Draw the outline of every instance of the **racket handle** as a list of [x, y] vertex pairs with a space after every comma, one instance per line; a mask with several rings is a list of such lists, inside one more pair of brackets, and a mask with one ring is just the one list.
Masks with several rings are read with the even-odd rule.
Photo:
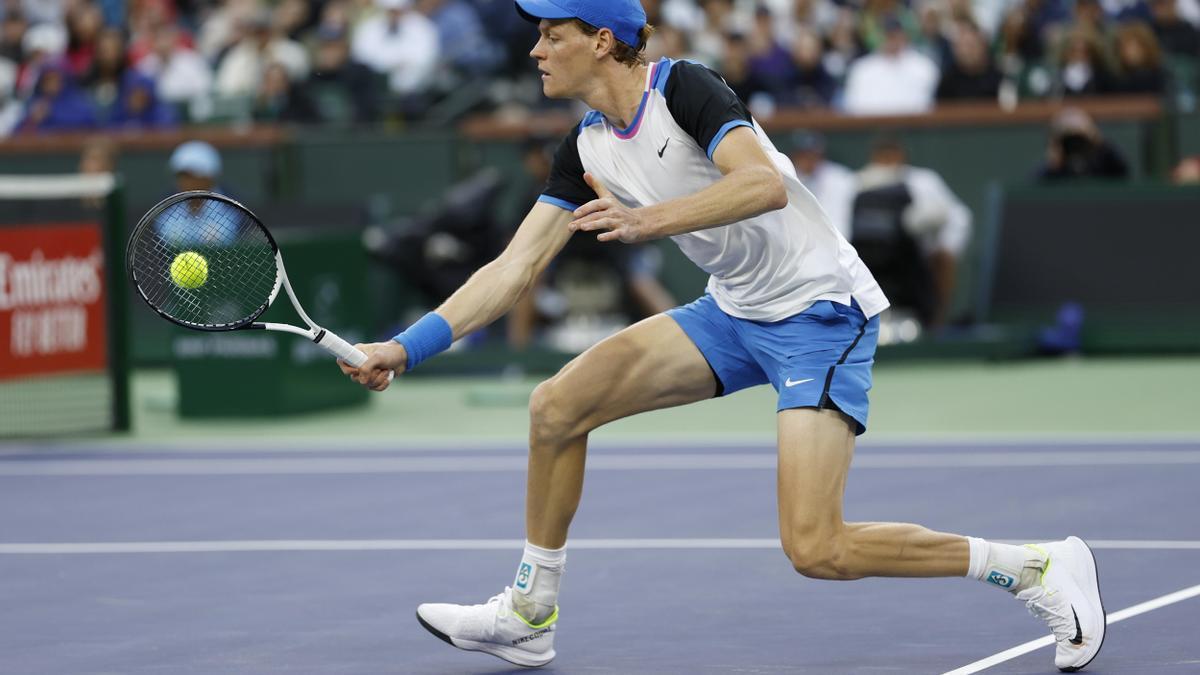
[[[315, 340], [317, 344], [347, 363], [357, 368], [363, 364], [368, 358], [366, 354], [330, 331], [322, 329]], [[389, 381], [394, 377], [394, 373], [389, 370], [388, 377]]]

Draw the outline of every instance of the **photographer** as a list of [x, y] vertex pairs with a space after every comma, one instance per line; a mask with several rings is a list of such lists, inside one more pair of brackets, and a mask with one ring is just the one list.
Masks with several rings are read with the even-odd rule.
[[1128, 177], [1128, 165], [1117, 149], [1106, 141], [1089, 115], [1081, 109], [1067, 108], [1057, 114], [1051, 124], [1051, 133], [1045, 162], [1038, 170], [1038, 178], [1043, 182], [1050, 183], [1073, 179], [1103, 178], [1108, 179], [1123, 179]]

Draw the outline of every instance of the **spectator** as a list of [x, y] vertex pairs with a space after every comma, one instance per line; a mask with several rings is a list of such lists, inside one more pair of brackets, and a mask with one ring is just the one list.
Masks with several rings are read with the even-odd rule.
[[759, 83], [765, 97], [764, 102], [772, 106], [791, 102], [791, 85], [796, 76], [794, 65], [789, 51], [776, 41], [771, 14], [764, 7], [760, 7], [755, 15], [753, 26], [748, 36], [749, 56], [749, 66], [752, 78]]
[[207, 100], [211, 94], [213, 83], [213, 73], [207, 61], [195, 50], [182, 45], [178, 36], [179, 28], [167, 25], [155, 38], [153, 51], [144, 57], [138, 67], [140, 73], [156, 81], [156, 93], [161, 100], [179, 106], [196, 104]]
[[217, 64], [227, 51], [236, 45], [244, 35], [247, 21], [251, 21], [261, 13], [257, 0], [226, 0], [206, 15], [198, 31], [197, 45], [200, 52], [213, 64]]
[[1099, 0], [1076, 0], [1073, 10], [1074, 18], [1074, 27], [1086, 31], [1099, 38], [1102, 42], [1106, 42], [1111, 33], [1111, 23], [1108, 15]]
[[[140, 65], [143, 58], [152, 52], [161, 33], [177, 24], [175, 7], [170, 0], [139, 0], [130, 9], [128, 24], [131, 36], [128, 50], [129, 62], [135, 66]], [[185, 32], [178, 30], [171, 32], [180, 47], [189, 48], [193, 46], [190, 36]]]
[[726, 40], [726, 36], [731, 33], [745, 34], [745, 26], [738, 26], [732, 0], [700, 0], [699, 3], [703, 9], [701, 26], [691, 34], [695, 58], [709, 67], [724, 67]]
[[98, 5], [88, 2], [81, 2], [71, 7], [66, 16], [66, 22], [68, 37], [68, 44], [65, 58], [69, 69], [74, 76], [81, 77], [90, 70], [99, 34], [104, 24], [102, 12]]
[[[528, 55], [530, 48], [538, 39], [537, 26], [525, 20], [513, 9], [513, 3], [508, 0], [471, 0], [480, 16], [481, 21], [491, 40], [501, 48], [502, 54], [501, 72], [510, 78], [526, 77], [531, 81], [536, 82], [537, 70], [533, 60]], [[532, 100], [544, 100], [538, 88], [538, 96], [530, 97]], [[686, 3], [691, 0], [682, 0]]]
[[836, 80], [826, 67], [824, 49], [820, 37], [811, 29], [802, 26], [797, 29], [792, 43], [791, 56], [795, 73], [786, 102], [794, 106], [824, 108], [832, 104], [837, 88]]
[[298, 43], [302, 41], [304, 33], [316, 24], [312, 3], [308, 0], [282, 0], [276, 4], [272, 16], [273, 32], [281, 37]]
[[432, 20], [437, 29], [443, 62], [457, 72], [467, 76], [483, 76], [497, 69], [503, 58], [502, 51], [487, 34], [474, 7], [465, 0], [418, 0], [419, 11]]
[[1176, 0], [1151, 0], [1150, 5], [1153, 17], [1152, 25], [1164, 51], [1172, 55], [1195, 59], [1200, 57], [1200, 32], [1197, 28], [1181, 18], [1178, 11]]
[[163, 128], [173, 126], [177, 121], [177, 115], [173, 108], [158, 99], [153, 81], [130, 69], [126, 74], [115, 106], [110, 112], [106, 125], [111, 128], [144, 129]]
[[919, 21], [912, 11], [902, 0], [864, 0], [863, 7], [858, 25], [861, 42], [868, 51], [875, 52], [881, 50], [889, 38], [889, 33], [898, 27], [908, 39], [906, 42], [917, 39], [921, 34]]
[[1039, 41], [1048, 38], [1060, 27], [1068, 24], [1072, 17], [1072, 0], [1026, 0], [1023, 4], [1033, 34]]
[[[87, 140], [82, 147], [78, 167], [78, 172], [85, 175], [108, 174], [112, 173], [116, 170], [117, 144], [111, 139], [104, 136], [97, 136]], [[106, 197], [100, 196], [90, 196], [82, 198], [81, 202], [84, 208], [94, 211], [98, 211], [104, 208], [106, 203]]]
[[24, 55], [23, 46], [23, 39], [28, 26], [23, 14], [19, 11], [8, 11], [0, 21], [0, 57], [8, 60], [16, 64], [21, 62]]
[[1118, 151], [1104, 139], [1091, 117], [1081, 109], [1067, 108], [1059, 113], [1052, 122], [1045, 163], [1037, 170], [1040, 180], [1047, 183], [1090, 178], [1125, 179], [1129, 173], [1127, 163]]
[[36, 84], [40, 81], [43, 70], [49, 67], [65, 67], [61, 62], [67, 46], [67, 34], [61, 26], [54, 24], [41, 24], [27, 28], [22, 37], [22, 51], [24, 59], [16, 61], [19, 65], [17, 85], [18, 97], [28, 98], [33, 95]]
[[905, 149], [896, 138], [885, 137], [874, 143], [869, 163], [857, 175], [858, 187], [851, 218], [851, 242], [878, 281], [896, 309], [913, 313], [925, 328], [936, 329], [945, 324], [956, 284], [958, 262], [968, 245], [971, 231], [971, 214], [935, 171], [907, 165]]
[[1068, 97], [1096, 95], [1113, 88], [1113, 80], [1104, 58], [1101, 44], [1094, 34], [1084, 29], [1073, 29], [1066, 34], [1064, 46], [1059, 61], [1059, 75], [1058, 86], [1061, 94]]
[[301, 124], [314, 122], [318, 119], [315, 110], [304, 89], [293, 85], [288, 78], [286, 70], [281, 64], [273, 63], [267, 65], [253, 103], [252, 112], [253, 119], [257, 121], [272, 122], [297, 123]]
[[861, 56], [864, 51], [862, 44], [858, 37], [857, 20], [857, 14], [850, 9], [844, 8], [838, 13], [837, 18], [828, 35], [828, 43], [824, 60], [825, 69], [839, 82], [845, 80], [850, 64]]
[[411, 8], [411, 0], [375, 0], [376, 7], [382, 12], [361, 22], [353, 34], [351, 52], [354, 58], [378, 73], [387, 75], [389, 87], [392, 92], [403, 95], [420, 94], [428, 88], [441, 55], [437, 28], [428, 18]]
[[1154, 33], [1146, 24], [1138, 22], [1127, 22], [1120, 25], [1115, 34], [1115, 47], [1117, 59], [1117, 72], [1111, 89], [1119, 93], [1140, 94], [1163, 94], [1166, 88], [1166, 75], [1163, 68], [1161, 51]]
[[171, 125], [174, 121], [173, 110], [159, 102], [155, 93], [153, 81], [129, 66], [126, 54], [124, 36], [118, 29], [106, 28], [99, 35], [92, 67], [82, 82], [92, 101], [100, 126], [136, 128], [148, 128]]
[[857, 181], [853, 171], [842, 165], [827, 159], [825, 140], [819, 133], [801, 131], [794, 134], [791, 158], [800, 181], [815, 197], [836, 229], [849, 241], [851, 234], [851, 212], [857, 189]]
[[33, 95], [26, 108], [24, 118], [17, 127], [20, 132], [46, 131], [66, 131], [93, 128], [96, 124], [96, 115], [89, 97], [77, 85], [64, 65], [54, 64], [43, 68], [35, 85]]
[[724, 60], [721, 72], [727, 84], [741, 100], [751, 106], [752, 110], [758, 106], [759, 98], [767, 88], [758, 81], [750, 67], [750, 52], [748, 43], [745, 37], [736, 33], [731, 33], [725, 36]]
[[104, 136], [97, 136], [88, 139], [83, 145], [80, 156], [78, 170], [79, 174], [99, 174], [112, 173], [116, 169], [117, 145], [111, 138]]
[[847, 78], [844, 101], [845, 112], [857, 115], [888, 114], [911, 114], [925, 112], [931, 108], [939, 75], [936, 65], [927, 57], [909, 48], [904, 26], [896, 18], [885, 21], [886, 39], [879, 51], [863, 57], [851, 64]]
[[307, 53], [301, 45], [282, 36], [272, 34], [270, 13], [258, 12], [241, 21], [239, 25], [241, 38], [221, 58], [216, 71], [215, 82], [215, 91], [218, 96], [229, 98], [247, 97], [255, 95], [269, 63], [279, 63], [284, 67], [290, 81], [301, 81], [309, 75], [309, 63]]
[[1200, 155], [1183, 158], [1173, 170], [1171, 176], [1171, 183], [1178, 185], [1200, 185]]
[[918, 13], [919, 31], [914, 44], [915, 49], [928, 57], [942, 70], [952, 59], [951, 53], [952, 49], [950, 41], [945, 35], [943, 7], [933, 0], [926, 0], [920, 7]]
[[323, 26], [318, 32], [314, 61], [314, 70], [306, 84], [306, 89], [320, 120], [326, 123], [345, 125], [350, 123], [365, 124], [378, 119], [378, 107], [376, 77], [367, 67], [350, 60], [350, 47], [345, 29]]
[[1001, 82], [1001, 75], [991, 60], [984, 37], [977, 27], [969, 24], [960, 24], [954, 38], [952, 45], [952, 57], [943, 69], [937, 91], [937, 100], [989, 99], [996, 100]]
[[[226, 218], [233, 223], [244, 217], [234, 207], [200, 200], [188, 200], [169, 207], [173, 212], [165, 212], [163, 217], [158, 219], [159, 235], [171, 246], [203, 245], [217, 243], [232, 244], [238, 234], [234, 231], [226, 228], [201, 227], [205, 224], [197, 222], [202, 216], [210, 221]], [[214, 147], [206, 142], [193, 140], [183, 143], [174, 150], [168, 162], [169, 170], [174, 175], [174, 192], [207, 191], [233, 197], [219, 182], [222, 166], [220, 155]]]
[[691, 51], [690, 41], [686, 32], [672, 26], [666, 25], [657, 28], [648, 42], [646, 50], [646, 57], [649, 62], [654, 62], [664, 57], [675, 59], [689, 58]]
[[1045, 50], [1042, 41], [1023, 7], [1017, 6], [1006, 15], [1001, 23], [996, 41], [996, 64], [1004, 79], [1015, 86], [1016, 93], [1022, 96], [1043, 97], [1049, 94], [1055, 83], [1055, 79], [1043, 63]]
[[186, 142], [176, 147], [169, 159], [168, 166], [174, 178], [176, 192], [203, 190], [225, 194], [225, 191], [218, 185], [222, 169], [222, 161], [216, 148], [207, 142], [194, 140]]

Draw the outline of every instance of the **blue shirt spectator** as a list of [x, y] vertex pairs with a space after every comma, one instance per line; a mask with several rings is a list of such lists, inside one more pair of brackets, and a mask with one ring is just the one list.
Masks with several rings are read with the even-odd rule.
[[96, 125], [95, 111], [87, 95], [77, 87], [64, 65], [57, 64], [47, 67], [42, 71], [35, 87], [35, 92], [26, 109], [25, 116], [18, 126], [18, 132], [43, 131], [66, 131], [92, 128]]
[[495, 70], [503, 58], [501, 50], [488, 36], [475, 8], [465, 0], [421, 0], [419, 7], [434, 23], [438, 31], [444, 60], [459, 71], [469, 75], [480, 75], [489, 73]]

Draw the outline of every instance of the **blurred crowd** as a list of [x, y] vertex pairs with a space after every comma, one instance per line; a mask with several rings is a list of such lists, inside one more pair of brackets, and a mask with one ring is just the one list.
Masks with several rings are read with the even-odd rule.
[[[472, 111], [520, 112], [546, 105], [528, 52], [536, 39], [535, 28], [518, 17], [511, 0], [0, 0], [0, 134], [45, 130], [165, 127], [182, 123], [268, 121], [348, 126], [386, 122], [439, 124]], [[830, 108], [852, 114], [917, 113], [946, 100], [982, 99], [1009, 106], [1022, 99], [1134, 93], [1194, 95], [1200, 54], [1200, 0], [644, 0], [650, 22], [657, 27], [648, 56], [694, 59], [718, 70], [761, 118], [782, 107]]]

